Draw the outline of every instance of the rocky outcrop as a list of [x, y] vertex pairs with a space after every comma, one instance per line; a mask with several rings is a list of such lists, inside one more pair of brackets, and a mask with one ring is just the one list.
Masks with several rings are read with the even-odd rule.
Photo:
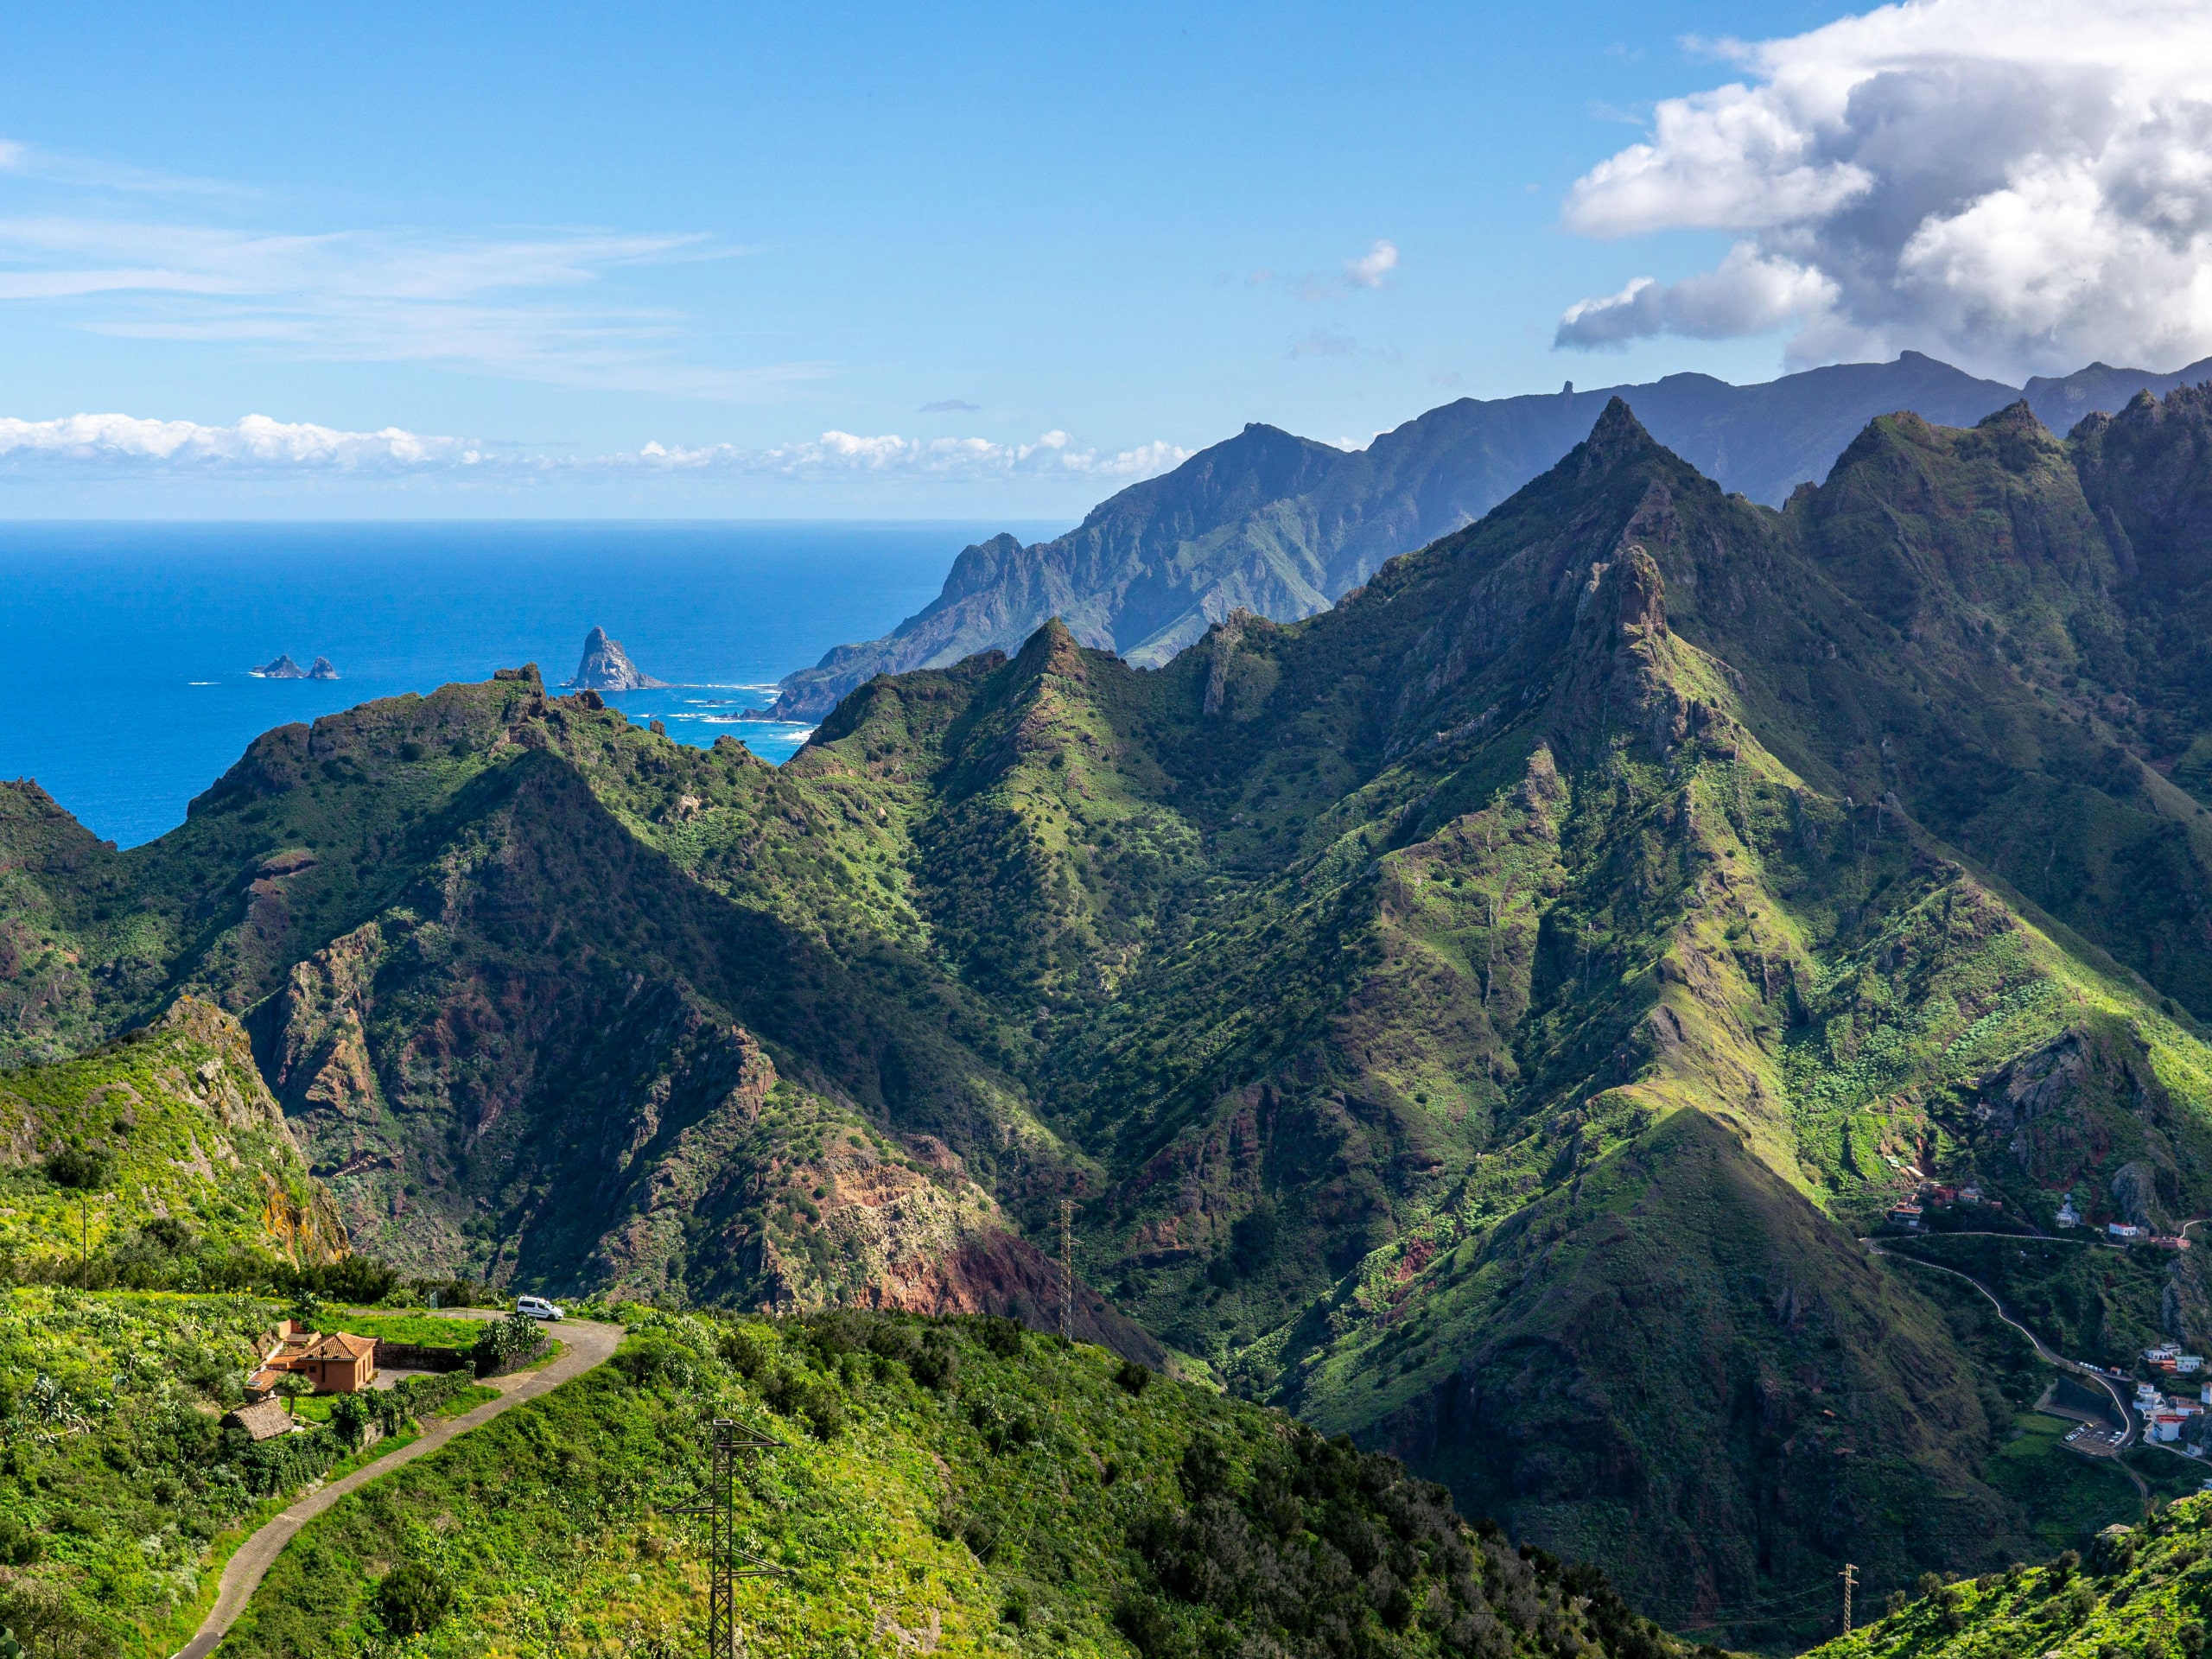
[[587, 637], [578, 670], [566, 685], [569, 689], [621, 691], [663, 687], [669, 683], [644, 673], [630, 660], [620, 642], [610, 639], [603, 628], [594, 626]]
[[340, 677], [327, 658], [318, 655], [305, 677], [308, 679], [321, 681], [336, 681]]
[[266, 664], [247, 671], [252, 677], [263, 678], [296, 680], [308, 677], [308, 671], [304, 670], [286, 652]]

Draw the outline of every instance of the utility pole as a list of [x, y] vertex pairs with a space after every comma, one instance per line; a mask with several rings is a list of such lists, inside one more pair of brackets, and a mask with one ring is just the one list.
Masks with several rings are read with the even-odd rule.
[[739, 1457], [745, 1452], [782, 1448], [783, 1443], [729, 1420], [713, 1421], [712, 1464], [709, 1486], [709, 1503], [702, 1506], [664, 1511], [671, 1514], [709, 1516], [710, 1520], [711, 1573], [706, 1649], [708, 1659], [733, 1659], [737, 1637], [734, 1610], [734, 1584], [741, 1579], [784, 1575], [784, 1570], [758, 1560], [740, 1548], [735, 1542], [734, 1484]]
[[1061, 1255], [1060, 1334], [1065, 1341], [1072, 1342], [1073, 1276], [1072, 1260], [1072, 1217], [1074, 1206], [1072, 1200], [1064, 1198], [1059, 1205], [1060, 1251]]
[[1853, 1592], [1855, 1586], [1855, 1565], [1847, 1562], [1840, 1575], [1843, 1585], [1843, 1634], [1847, 1637], [1852, 1631], [1852, 1605]]

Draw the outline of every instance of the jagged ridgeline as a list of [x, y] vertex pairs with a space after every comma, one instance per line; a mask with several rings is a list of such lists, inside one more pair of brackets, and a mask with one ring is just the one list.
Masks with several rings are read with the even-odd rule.
[[[1780, 512], [1722, 492], [1611, 406], [1567, 458], [1489, 514], [1293, 626], [1232, 617], [1163, 668], [1141, 672], [1047, 626], [1020, 651], [867, 683], [787, 766], [671, 744], [520, 671], [270, 733], [158, 842], [117, 853], [26, 784], [0, 789], [5, 1039], [24, 1058], [73, 1051], [150, 1019], [185, 990], [232, 1009], [357, 1243], [412, 1268], [787, 1310], [849, 1303], [1055, 1318], [1057, 1201], [1077, 1199], [1078, 1334], [1219, 1378], [1450, 1484], [1461, 1505], [1564, 1557], [1603, 1562], [1635, 1604], [1671, 1623], [1770, 1645], [1823, 1631], [1808, 1601], [1850, 1559], [1873, 1595], [1936, 1571], [2036, 1559], [2089, 1481], [2133, 1493], [2115, 1470], [2018, 1455], [2021, 1384], [1957, 1313], [1855, 1242], [1923, 1167], [1977, 1182], [2012, 1215], [2048, 1227], [2059, 1198], [2159, 1228], [2212, 1208], [2212, 920], [2208, 559], [2212, 396], [2183, 390], [2054, 438], [2018, 407], [1964, 430], [1885, 416]], [[2206, 1300], [2192, 1253], [2112, 1331], [2159, 1321], [2196, 1341]]]

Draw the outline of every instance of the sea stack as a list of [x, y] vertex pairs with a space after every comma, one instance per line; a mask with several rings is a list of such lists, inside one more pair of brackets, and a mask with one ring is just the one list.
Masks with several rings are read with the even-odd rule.
[[307, 672], [286, 652], [264, 666], [247, 671], [254, 677], [276, 679], [301, 679], [308, 677]]
[[610, 639], [603, 628], [594, 626], [588, 636], [577, 672], [566, 684], [569, 689], [620, 691], [662, 687], [668, 683], [641, 672], [627, 656], [620, 642]]
[[305, 677], [310, 680], [325, 681], [335, 681], [340, 677], [334, 666], [326, 657], [317, 656]]

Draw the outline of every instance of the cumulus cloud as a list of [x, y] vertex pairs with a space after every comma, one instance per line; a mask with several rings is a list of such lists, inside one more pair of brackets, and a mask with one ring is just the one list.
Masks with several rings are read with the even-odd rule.
[[534, 453], [459, 437], [417, 435], [396, 427], [361, 433], [251, 415], [227, 427], [109, 414], [85, 414], [43, 421], [0, 417], [0, 473], [19, 478], [129, 474], [160, 476], [473, 474], [480, 476], [696, 474], [810, 477], [870, 474], [955, 478], [1038, 475], [1133, 480], [1171, 469], [1192, 452], [1161, 440], [1114, 452], [1076, 446], [1067, 433], [1055, 429], [1031, 442], [1007, 444], [982, 438], [918, 438], [825, 432], [817, 439], [758, 449], [725, 444], [691, 448], [650, 442], [639, 451], [585, 457]]
[[1564, 206], [1567, 228], [1602, 238], [1685, 229], [1731, 232], [1735, 245], [1715, 269], [1671, 284], [1643, 278], [1569, 308], [1557, 330], [1559, 345], [1591, 349], [1662, 332], [1716, 339], [1798, 325], [1789, 353], [1799, 363], [1923, 349], [1988, 374], [2069, 371], [2094, 358], [2167, 369], [2212, 352], [2212, 10], [2192, 0], [1918, 0], [1841, 20], [1797, 37], [1715, 48], [1744, 72], [1740, 80], [1656, 106], [1649, 138], [1611, 156], [1575, 182]]
[[393, 427], [372, 433], [344, 431], [311, 423], [288, 423], [255, 414], [226, 427], [142, 418], [118, 414], [84, 414], [42, 422], [0, 416], [0, 468], [59, 472], [90, 467], [111, 470], [307, 470], [346, 472], [422, 470], [445, 466], [474, 466], [485, 460], [481, 448], [452, 437], [425, 437]]
[[1345, 262], [1344, 270], [1347, 280], [1355, 286], [1370, 289], [1381, 288], [1387, 275], [1397, 266], [1400, 256], [1397, 247], [1387, 239], [1376, 239], [1364, 254]]
[[1797, 318], [1820, 312], [1834, 303], [1836, 286], [1816, 270], [1761, 255], [1753, 243], [1739, 242], [1717, 269], [1665, 286], [1644, 276], [1633, 279], [1616, 295], [1580, 302], [1564, 314], [1556, 334], [1559, 344], [1585, 348], [1621, 345], [1632, 339], [1666, 332], [1703, 339], [1721, 339], [1769, 332]]

